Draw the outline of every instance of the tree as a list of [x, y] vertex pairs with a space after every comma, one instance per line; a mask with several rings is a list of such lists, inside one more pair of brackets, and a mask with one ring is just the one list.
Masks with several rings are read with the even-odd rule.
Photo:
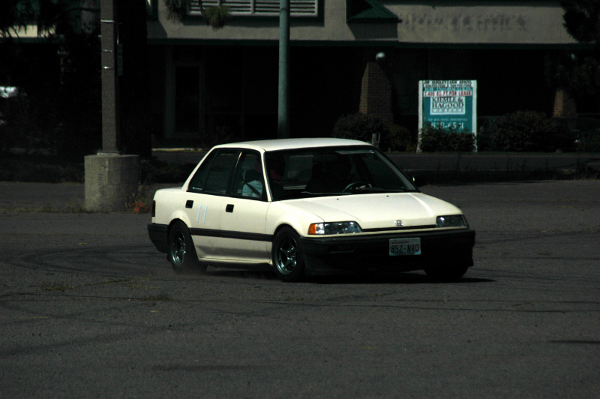
[[[83, 29], [81, 15], [86, 13], [94, 16], [98, 11], [93, 1], [45, 0], [1, 0], [0, 6], [0, 83], [22, 88], [27, 95], [11, 108], [6, 129], [6, 137], [14, 139], [7, 144], [33, 149], [38, 148], [50, 149], [62, 158], [75, 159], [98, 148], [96, 129], [99, 124], [100, 91], [97, 87], [99, 80], [99, 51], [97, 18], [91, 18], [92, 23]], [[20, 34], [36, 26], [38, 40], [34, 43], [23, 41]]]
[[[222, 5], [222, 0], [219, 0], [217, 6], [207, 7], [203, 7], [202, 1], [200, 0], [199, 4], [202, 15], [205, 19], [208, 26], [209, 25], [215, 30], [223, 28], [229, 19], [230, 16], [229, 7]], [[168, 19], [175, 23], [181, 23], [186, 19], [190, 6], [190, 0], [163, 0], [168, 14]]]
[[596, 0], [561, 0], [561, 5], [565, 11], [563, 16], [564, 22], [564, 26], [570, 35], [579, 42], [592, 44], [597, 50], [600, 45], [600, 3]]
[[19, 30], [28, 28], [32, 24], [36, 25], [40, 33], [47, 33], [62, 22], [57, 16], [63, 15], [66, 10], [66, 3], [62, 0], [2, 0], [0, 3], [0, 36], [4, 39], [18, 36]]
[[[0, 83], [22, 87], [27, 94], [26, 104], [18, 110], [24, 115], [15, 115], [14, 121], [27, 121], [27, 125], [11, 124], [10, 133], [21, 142], [9, 143], [27, 148], [35, 145], [53, 149], [60, 157], [80, 161], [83, 155], [91, 154], [101, 148], [101, 85], [99, 0], [0, 0]], [[118, 0], [121, 42], [123, 46], [123, 73], [121, 77], [122, 115], [122, 151], [150, 158], [152, 129], [158, 125], [151, 120], [152, 112], [147, 93], [146, 0]], [[36, 25], [40, 44], [26, 43], [20, 40], [19, 32]], [[23, 131], [33, 132], [37, 137], [24, 137]]]
[[600, 2], [596, 0], [561, 0], [561, 5], [564, 9], [563, 20], [563, 25], [569, 34], [576, 40], [587, 47], [587, 49], [577, 51], [563, 52], [548, 59], [547, 75], [551, 84], [556, 87], [565, 89], [577, 103], [579, 109], [597, 113], [600, 108]]

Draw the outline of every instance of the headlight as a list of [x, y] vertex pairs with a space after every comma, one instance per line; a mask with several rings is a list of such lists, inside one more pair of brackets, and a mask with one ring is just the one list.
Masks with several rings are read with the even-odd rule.
[[327, 223], [314, 223], [309, 226], [308, 233], [310, 235], [321, 235], [344, 234], [348, 234], [359, 233], [362, 231], [358, 223], [354, 222], [331, 222]]
[[446, 216], [438, 216], [436, 220], [437, 227], [467, 227], [468, 225], [467, 221], [464, 215], [450, 215]]

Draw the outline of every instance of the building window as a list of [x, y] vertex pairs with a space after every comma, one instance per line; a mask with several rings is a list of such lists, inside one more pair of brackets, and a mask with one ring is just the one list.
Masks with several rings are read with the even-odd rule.
[[[280, 11], [280, 0], [221, 0], [221, 5], [229, 7], [231, 15], [248, 16], [278, 16]], [[296, 17], [313, 17], [318, 15], [318, 0], [290, 0], [290, 15]], [[217, 6], [219, 5], [219, 0], [192, 0], [190, 15], [202, 15], [201, 4], [203, 8]]]

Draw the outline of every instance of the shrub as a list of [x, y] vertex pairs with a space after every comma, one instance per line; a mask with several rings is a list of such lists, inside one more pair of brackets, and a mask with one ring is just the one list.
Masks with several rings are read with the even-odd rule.
[[580, 144], [578, 150], [582, 152], [600, 152], [600, 130], [593, 130], [595, 131], [590, 131], [583, 134], [580, 139]]
[[419, 146], [422, 152], [471, 152], [474, 150], [475, 142], [475, 136], [471, 133], [462, 132], [455, 128], [450, 128], [446, 129], [429, 124], [420, 131]]
[[84, 183], [84, 167], [83, 163], [70, 163], [56, 157], [37, 154], [33, 154], [13, 155], [9, 153], [4, 153], [0, 160], [0, 181], [35, 182], [41, 182], [54, 183], [69, 182]]
[[390, 131], [381, 117], [375, 115], [359, 113], [343, 116], [337, 121], [334, 127], [332, 136], [334, 137], [358, 140], [371, 143], [373, 134], [380, 134], [383, 138]]
[[382, 150], [387, 151], [405, 151], [413, 144], [413, 139], [408, 129], [397, 125], [388, 125], [380, 116], [369, 114], [357, 113], [341, 117], [335, 124], [332, 135], [334, 137], [358, 140], [371, 143], [373, 134], [379, 135], [380, 142], [379, 145]]
[[144, 184], [167, 183], [179, 183], [184, 182], [194, 169], [196, 164], [189, 163], [181, 165], [167, 163], [154, 157], [150, 160], [142, 159], [140, 162], [140, 181]]
[[204, 8], [204, 16], [206, 20], [207, 25], [209, 25], [215, 30], [222, 29], [228, 21], [230, 17], [229, 7], [220, 5], [216, 6]]
[[387, 136], [381, 138], [380, 149], [387, 151], [401, 151], [414, 152], [416, 140], [410, 132], [406, 127], [395, 125], [389, 126], [389, 131]]
[[490, 132], [490, 138], [495, 147], [503, 151], [553, 151], [561, 147], [557, 140], [557, 127], [553, 121], [547, 118], [543, 113], [532, 111], [518, 111], [497, 119]]

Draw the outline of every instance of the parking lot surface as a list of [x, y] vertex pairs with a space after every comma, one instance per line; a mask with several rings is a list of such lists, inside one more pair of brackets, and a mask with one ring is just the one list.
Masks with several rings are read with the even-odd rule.
[[207, 274], [174, 275], [164, 255], [156, 251], [146, 236], [149, 215], [125, 213], [101, 214], [46, 212], [43, 203], [57, 208], [65, 201], [82, 200], [83, 185], [18, 186], [0, 183], [0, 238], [3, 250], [0, 254], [0, 396], [13, 398], [88, 397], [320, 398], [411, 397], [485, 397], [596, 398], [600, 388], [600, 181], [556, 181], [423, 187], [423, 191], [460, 206], [477, 234], [474, 266], [459, 282], [434, 284], [422, 272], [340, 276], [292, 284], [281, 283], [270, 270], [209, 269]]

